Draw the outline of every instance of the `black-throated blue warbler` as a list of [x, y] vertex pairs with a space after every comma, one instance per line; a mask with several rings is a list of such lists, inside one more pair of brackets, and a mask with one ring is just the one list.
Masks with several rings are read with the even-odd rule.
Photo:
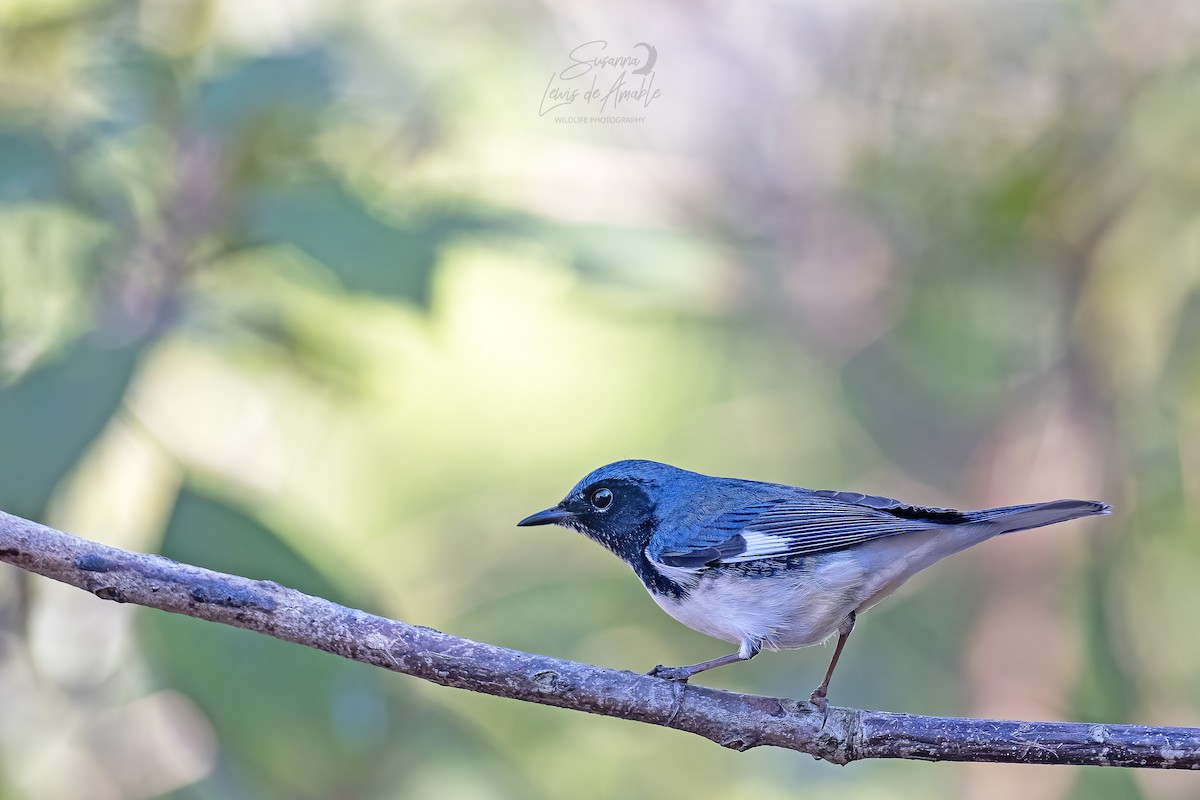
[[519, 526], [555, 524], [574, 529], [603, 545], [631, 566], [658, 605], [675, 619], [700, 632], [739, 645], [737, 653], [683, 667], [655, 667], [651, 674], [683, 682], [699, 672], [754, 657], [762, 650], [795, 649], [823, 642], [835, 633], [840, 635], [823, 682], [810, 695], [813, 703], [825, 709], [829, 682], [858, 614], [878, 603], [919, 571], [952, 554], [1002, 534], [1110, 512], [1110, 505], [1095, 501], [1065, 500], [970, 511], [912, 505], [885, 497], [707, 476], [651, 461], [626, 459], [600, 468], [585, 476], [559, 504], [521, 520]]

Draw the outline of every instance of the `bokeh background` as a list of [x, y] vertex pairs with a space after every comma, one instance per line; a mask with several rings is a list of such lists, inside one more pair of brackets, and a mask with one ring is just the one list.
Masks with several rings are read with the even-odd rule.
[[[0, 508], [109, 543], [281, 582], [378, 613], [515, 648], [635, 670], [714, 657], [729, 649], [665, 618], [619, 561], [566, 530], [514, 528], [518, 518], [553, 503], [590, 468], [623, 457], [654, 458], [697, 470], [967, 508], [1076, 496], [1112, 501], [1116, 516], [1005, 538], [940, 564], [862, 620], [833, 686], [834, 703], [919, 713], [1200, 725], [1200, 537], [1200, 7], [1191, 0], [701, 4], [141, 0], [2, 0], [0, 29]], [[1192, 798], [1200, 785], [1193, 776], [1114, 770], [879, 762], [838, 768], [782, 751], [727, 752], [686, 734], [451, 691], [219, 626], [113, 604], [0, 565], [0, 798], [789, 798], [793, 797]], [[559, 121], [599, 113], [595, 103], [538, 111], [577, 46], [602, 40], [611, 56], [655, 56], [652, 99], [605, 110], [636, 122]], [[703, 682], [757, 693], [806, 696], [831, 652], [814, 647], [707, 674]], [[581, 80], [612, 86], [623, 69], [606, 65]]]

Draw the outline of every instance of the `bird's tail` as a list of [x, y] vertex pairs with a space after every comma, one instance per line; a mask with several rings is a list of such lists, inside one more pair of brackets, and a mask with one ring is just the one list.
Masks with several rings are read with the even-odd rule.
[[1031, 529], [1088, 516], [1111, 514], [1111, 506], [1103, 502], [1066, 499], [1043, 503], [1003, 507], [967, 512], [963, 515], [971, 522], [989, 523], [994, 535]]

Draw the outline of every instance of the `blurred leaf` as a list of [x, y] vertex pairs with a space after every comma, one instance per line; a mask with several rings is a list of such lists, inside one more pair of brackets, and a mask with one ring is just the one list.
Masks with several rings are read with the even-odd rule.
[[291, 244], [328, 267], [347, 290], [385, 295], [423, 304], [427, 301], [430, 277], [439, 247], [456, 226], [393, 223], [380, 219], [358, 198], [332, 179], [305, 185], [261, 192], [253, 198], [244, 216], [251, 238], [257, 241]]
[[314, 116], [333, 99], [333, 76], [326, 54], [320, 50], [309, 50], [243, 62], [228, 72], [221, 74], [202, 87], [196, 107], [200, 123], [229, 137], [272, 116], [293, 124]]
[[43, 135], [27, 132], [8, 131], [0, 133], [0, 203], [17, 203], [42, 202], [60, 198], [67, 194], [72, 182], [71, 174], [65, 165], [63, 156]]
[[[213, 624], [156, 614], [146, 616], [153, 661], [168, 683], [189, 694], [212, 721], [229, 758], [238, 759], [237, 770], [297, 797], [353, 796], [368, 781], [371, 763], [386, 740], [393, 720], [373, 669], [260, 635]], [[178, 497], [160, 552], [173, 559], [256, 578], [274, 580], [291, 587], [343, 603], [349, 599], [269, 529], [232, 507], [186, 490]]]
[[196, 127], [221, 145], [223, 166], [230, 189], [253, 184], [264, 176], [306, 167], [310, 154], [310, 141], [317, 129], [322, 114], [333, 99], [333, 73], [323, 50], [316, 49], [244, 62], [204, 84], [189, 111]]
[[93, 67], [94, 80], [105, 86], [107, 90], [102, 116], [90, 121], [84, 130], [91, 139], [102, 140], [127, 135], [139, 129], [153, 130], [163, 119], [177, 116], [182, 105], [181, 80], [176, 63], [138, 41], [123, 40], [115, 43], [111, 59]]
[[564, 224], [546, 227], [543, 238], [561, 243], [569, 253], [575, 267], [585, 276], [618, 281], [637, 286], [671, 290], [678, 293], [712, 278], [713, 272], [701, 268], [714, 263], [704, 241], [688, 234], [649, 228], [636, 228], [587, 224]]
[[[289, 798], [362, 797], [375, 785], [391, 787], [427, 769], [450, 769], [439, 760], [443, 753], [481, 763], [489, 780], [522, 785], [513, 797], [529, 792], [502, 764], [488, 764], [488, 747], [439, 708], [426, 705], [408, 691], [388, 691], [408, 680], [371, 667], [258, 634], [174, 615], [147, 614], [144, 619], [149, 656], [166, 683], [188, 694], [208, 716], [222, 744], [222, 768], [204, 783], [220, 796], [262, 797], [274, 792]], [[371, 608], [368, 598], [348, 596], [269, 528], [218, 500], [186, 490], [179, 495], [160, 551], [169, 558], [237, 574], [269, 580], [347, 605]]]
[[232, 506], [192, 490], [184, 489], [178, 497], [164, 536], [162, 553], [172, 558], [216, 570], [272, 581], [343, 604], [358, 605], [367, 600], [348, 596], [325, 577], [320, 570], [306, 560], [275, 532]]
[[121, 401], [146, 342], [138, 342], [118, 348], [103, 347], [90, 337], [77, 342], [61, 356], [36, 367], [0, 392], [0, 506], [11, 513], [33, 518], [41, 518], [53, 490], [105, 426]]

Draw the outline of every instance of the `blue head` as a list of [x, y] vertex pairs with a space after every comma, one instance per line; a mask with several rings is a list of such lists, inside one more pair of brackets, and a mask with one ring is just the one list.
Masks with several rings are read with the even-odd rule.
[[604, 546], [637, 569], [642, 565], [644, 550], [657, 527], [664, 511], [709, 478], [664, 464], [645, 460], [623, 460], [596, 469], [576, 484], [558, 505], [527, 517], [519, 522], [520, 526], [558, 524], [578, 531]]

